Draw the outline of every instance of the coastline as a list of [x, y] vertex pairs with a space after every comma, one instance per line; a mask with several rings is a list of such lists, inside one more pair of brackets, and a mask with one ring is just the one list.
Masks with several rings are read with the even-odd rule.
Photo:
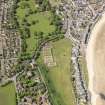
[[[102, 27], [105, 23], [105, 15], [104, 13], [98, 22], [97, 22], [92, 30], [89, 41], [86, 52], [86, 58], [88, 71], [89, 77], [89, 87], [88, 87], [91, 94], [91, 104], [94, 105], [100, 105], [98, 104], [97, 104], [97, 100], [99, 96], [100, 98], [99, 94], [94, 90], [96, 90], [94, 86], [95, 86], [96, 82], [95, 74], [96, 76], [95, 71], [96, 73], [95, 69], [96, 71], [95, 66], [95, 58], [94, 60], [95, 56], [97, 40], [99, 39], [97, 39], [101, 33], [101, 31], [100, 31]], [[102, 103], [101, 105], [103, 105]]]

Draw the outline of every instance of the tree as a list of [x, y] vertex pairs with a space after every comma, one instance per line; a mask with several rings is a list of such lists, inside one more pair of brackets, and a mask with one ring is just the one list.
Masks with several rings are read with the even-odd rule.
[[24, 33], [27, 39], [28, 38], [29, 38], [31, 34], [30, 35], [30, 30], [27, 26], [26, 28], [25, 26]]
[[37, 23], [34, 19], [32, 22], [32, 25], [35, 25]]
[[24, 38], [22, 41], [22, 51], [25, 52], [26, 52], [27, 47], [26, 40]]

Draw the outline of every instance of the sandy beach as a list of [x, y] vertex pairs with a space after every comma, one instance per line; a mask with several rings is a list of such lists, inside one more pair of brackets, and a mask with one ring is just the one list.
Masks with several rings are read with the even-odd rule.
[[105, 105], [105, 14], [103, 14], [102, 17], [96, 24], [92, 30], [90, 37], [90, 39], [87, 47], [86, 56], [87, 65], [89, 77], [89, 90], [91, 93], [91, 101], [92, 105]]

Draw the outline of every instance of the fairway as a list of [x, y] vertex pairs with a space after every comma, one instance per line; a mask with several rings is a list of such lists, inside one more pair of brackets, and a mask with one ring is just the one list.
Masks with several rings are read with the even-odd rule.
[[71, 51], [72, 45], [70, 41], [71, 40], [64, 39], [62, 39], [58, 41], [53, 43], [52, 44], [53, 48], [52, 46], [52, 52], [57, 65], [55, 67], [51, 67], [47, 68], [49, 69], [47, 74], [47, 76], [48, 74], [47, 79], [49, 79], [50, 82], [49, 85], [52, 89], [53, 86], [53, 90], [54, 90], [56, 91], [52, 93], [53, 95], [53, 100], [57, 100], [56, 101], [58, 104], [55, 105], [74, 105], [74, 99], [75, 101], [74, 96], [73, 89], [71, 79], [70, 64]]
[[16, 99], [15, 92], [15, 88], [13, 83], [11, 83], [3, 87], [0, 87], [0, 105], [16, 105]]

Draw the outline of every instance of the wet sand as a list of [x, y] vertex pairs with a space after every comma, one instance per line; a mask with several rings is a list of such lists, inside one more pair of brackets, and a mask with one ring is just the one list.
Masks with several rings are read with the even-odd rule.
[[93, 29], [91, 33], [91, 36], [87, 47], [86, 56], [88, 70], [89, 78], [89, 89], [91, 93], [91, 101], [92, 105], [105, 105], [105, 14], [104, 14], [101, 19], [97, 22]]

